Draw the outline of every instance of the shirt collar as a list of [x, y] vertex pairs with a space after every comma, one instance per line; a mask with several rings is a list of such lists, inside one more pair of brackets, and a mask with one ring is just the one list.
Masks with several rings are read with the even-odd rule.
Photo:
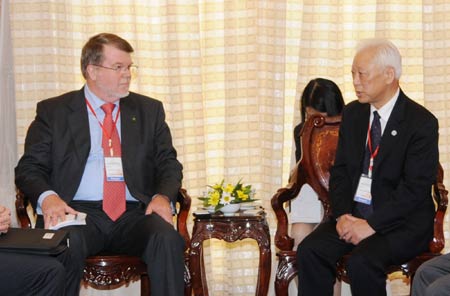
[[[87, 84], [85, 84], [84, 91], [85, 97], [89, 102], [94, 109], [94, 110], [98, 111], [97, 110], [101, 109], [101, 106], [106, 103], [106, 102], [102, 100], [93, 93], [89, 88]], [[114, 110], [115, 112], [118, 108], [120, 100], [117, 100], [114, 104], [116, 105], [116, 109], [115, 107]]]
[[382, 120], [386, 123], [388, 120], [396, 102], [398, 98], [400, 91], [399, 87], [396, 92], [392, 98], [378, 110], [377, 110], [372, 104], [370, 109], [371, 113], [371, 117], [373, 116], [373, 112], [376, 111], [377, 111], [379, 115], [381, 120]]

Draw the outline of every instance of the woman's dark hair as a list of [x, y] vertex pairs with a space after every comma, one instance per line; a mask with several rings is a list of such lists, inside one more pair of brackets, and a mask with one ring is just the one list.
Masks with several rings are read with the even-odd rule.
[[345, 104], [343, 98], [342, 94], [338, 86], [332, 81], [327, 79], [321, 78], [317, 78], [310, 81], [306, 86], [302, 94], [301, 101], [300, 111], [301, 111], [302, 122], [304, 122], [306, 118], [306, 107], [310, 107], [322, 113], [326, 113], [328, 117], [329, 116], [333, 116], [341, 114], [343, 108]]

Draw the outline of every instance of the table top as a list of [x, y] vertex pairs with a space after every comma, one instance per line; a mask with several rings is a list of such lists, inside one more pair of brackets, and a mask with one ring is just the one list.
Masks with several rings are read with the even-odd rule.
[[240, 210], [234, 214], [225, 216], [222, 212], [210, 213], [204, 213], [204, 211], [197, 211], [193, 213], [194, 221], [218, 221], [223, 222], [230, 221], [258, 221], [266, 219], [266, 214], [264, 208], [260, 207], [259, 206], [258, 211], [253, 211], [250, 214], [246, 211]]

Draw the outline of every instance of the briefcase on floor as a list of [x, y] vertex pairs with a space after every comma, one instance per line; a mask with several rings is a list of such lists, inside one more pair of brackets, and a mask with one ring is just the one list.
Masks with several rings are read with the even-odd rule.
[[62, 229], [56, 230], [40, 229], [36, 228], [34, 229], [10, 228], [7, 233], [0, 234], [0, 252], [10, 252], [43, 255], [50, 255], [55, 256], [63, 252], [69, 245], [69, 231]]

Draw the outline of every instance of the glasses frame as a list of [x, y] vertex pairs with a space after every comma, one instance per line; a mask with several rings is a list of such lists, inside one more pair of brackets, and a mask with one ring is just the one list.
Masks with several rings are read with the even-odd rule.
[[132, 64], [128, 66], [116, 65], [118, 66], [113, 67], [109, 67], [97, 64], [90, 64], [93, 66], [111, 70], [116, 72], [117, 73], [125, 73], [126, 69], [127, 70], [131, 73], [136, 73], [139, 67], [137, 66], [139, 65]]

